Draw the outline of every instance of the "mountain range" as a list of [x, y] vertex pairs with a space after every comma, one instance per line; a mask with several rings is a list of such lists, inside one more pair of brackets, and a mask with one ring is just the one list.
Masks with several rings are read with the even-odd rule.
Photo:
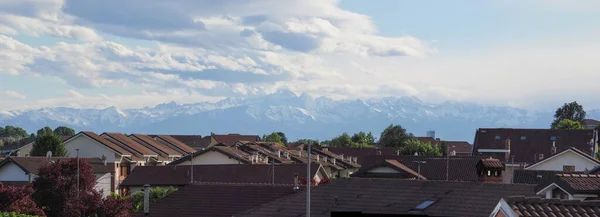
[[[553, 118], [553, 113], [528, 110], [504, 106], [495, 106], [453, 101], [434, 104], [426, 103], [415, 97], [391, 97], [363, 100], [335, 100], [325, 97], [314, 98], [306, 94], [299, 95], [284, 89], [273, 94], [250, 98], [229, 98], [216, 102], [202, 102], [190, 104], [178, 104], [173, 102], [137, 109], [121, 109], [114, 107], [102, 109], [81, 109], [61, 107], [23, 110], [0, 111], [0, 125], [12, 125], [21, 127], [32, 133], [47, 125], [53, 127], [61, 125], [72, 127], [77, 131], [86, 130], [100, 132], [144, 133], [153, 134], [193, 134], [208, 135], [212, 132], [217, 133], [236, 133], [261, 135], [275, 131], [284, 132], [291, 141], [300, 138], [309, 138], [322, 140], [331, 138], [345, 132], [352, 133], [360, 131], [371, 131], [377, 136], [388, 124], [399, 124], [415, 135], [424, 136], [427, 130], [436, 130], [436, 137], [446, 140], [456, 140], [472, 142], [477, 128], [505, 127], [518, 128], [548, 128]], [[600, 110], [587, 111], [589, 118], [600, 118]]]

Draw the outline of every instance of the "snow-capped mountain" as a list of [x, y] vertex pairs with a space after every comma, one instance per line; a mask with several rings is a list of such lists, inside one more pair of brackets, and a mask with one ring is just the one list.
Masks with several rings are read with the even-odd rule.
[[[24, 128], [31, 133], [46, 125], [53, 126], [64, 125], [75, 128], [76, 131], [87, 130], [95, 131], [99, 133], [108, 131], [130, 133], [185, 134], [195, 134], [206, 135], [211, 132], [220, 133], [247, 133], [260, 135], [274, 131], [281, 131], [286, 133], [290, 139], [303, 138], [328, 139], [344, 132], [370, 131], [378, 135], [388, 124], [399, 124], [415, 135], [424, 135], [427, 130], [435, 130], [438, 137], [448, 140], [459, 140], [472, 141], [476, 128], [487, 127], [513, 127], [528, 128], [532, 127], [547, 128], [552, 119], [552, 113], [530, 111], [516, 108], [496, 106], [488, 106], [471, 103], [449, 101], [438, 104], [425, 103], [414, 97], [393, 97], [365, 100], [334, 100], [324, 97], [314, 98], [306, 94], [297, 95], [289, 90], [282, 90], [273, 94], [260, 97], [242, 99], [228, 98], [215, 103], [205, 102], [190, 104], [178, 104], [174, 102], [138, 109], [120, 109], [113, 107], [102, 109], [47, 108], [25, 111], [0, 111], [0, 125], [16, 125]], [[587, 111], [590, 117], [600, 117], [600, 110]]]

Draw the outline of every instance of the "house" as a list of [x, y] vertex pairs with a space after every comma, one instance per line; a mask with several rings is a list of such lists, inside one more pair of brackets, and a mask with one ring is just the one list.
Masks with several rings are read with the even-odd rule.
[[294, 194], [302, 189], [295, 190], [291, 185], [248, 184], [211, 183], [205, 184], [192, 184], [179, 189], [157, 202], [150, 205], [148, 216], [141, 213], [133, 216], [163, 217], [186, 216], [209, 217], [230, 217], [237, 213], [257, 207], [283, 197]]
[[363, 162], [362, 167], [370, 167], [375, 164], [379, 164], [385, 160], [396, 160], [414, 171], [418, 172], [429, 180], [443, 180], [466, 181], [478, 181], [478, 175], [476, 165], [480, 161], [481, 157], [463, 157], [453, 156], [455, 157], [448, 156], [444, 157], [440, 156], [409, 156], [387, 155], [371, 155], [363, 157]]
[[293, 163], [294, 161], [290, 158], [290, 154], [285, 147], [277, 143], [260, 142], [238, 141], [233, 146], [245, 152], [249, 153], [253, 153], [259, 155], [263, 158], [269, 158], [269, 163]]
[[380, 163], [371, 165], [368, 167], [363, 167], [359, 170], [351, 175], [351, 177], [374, 178], [390, 178], [411, 179], [415, 179], [426, 180], [426, 178], [415, 171], [411, 169], [399, 162], [395, 160], [385, 160]]
[[600, 166], [600, 161], [599, 161], [590, 155], [576, 148], [572, 147], [568, 147], [568, 148], [558, 153], [550, 153], [554, 155], [552, 155], [539, 161], [529, 165], [524, 168], [527, 170], [541, 170], [560, 171], [571, 172], [576, 171], [581, 172], [588, 171], [599, 166]]
[[594, 130], [565, 130], [543, 129], [524, 129], [502, 128], [479, 128], [476, 133], [472, 156], [490, 156], [503, 162], [507, 162], [509, 166], [520, 166], [533, 164], [551, 156], [554, 149], [556, 153], [567, 149], [573, 147], [588, 155], [592, 155], [592, 151], [596, 146], [597, 141], [594, 141]]
[[[21, 185], [31, 183], [37, 176], [38, 171], [40, 167], [51, 162], [69, 161], [73, 158], [55, 157], [8, 157], [0, 162], [0, 182], [11, 185]], [[93, 171], [96, 176], [97, 182], [94, 188], [100, 192], [101, 191], [104, 197], [108, 196], [113, 191], [112, 178], [115, 172], [113, 163], [109, 163], [102, 159], [98, 158], [81, 158], [92, 166]]]
[[549, 199], [554, 198], [558, 199], [579, 200], [598, 200], [600, 193], [600, 175], [592, 174], [557, 174], [554, 178], [550, 179], [543, 183], [535, 187], [536, 195]]
[[[229, 164], [225, 165], [204, 165], [152, 166], [136, 167], [126, 179], [121, 183], [120, 187], [128, 189], [131, 193], [142, 189], [145, 184], [164, 187], [169, 186], [180, 187], [195, 183], [243, 183], [287, 185], [294, 186], [295, 176], [300, 177], [300, 183], [305, 183], [307, 164], [278, 164], [274, 165], [260, 164]], [[331, 179], [320, 164], [311, 164], [311, 175], [316, 184]]]
[[[27, 137], [29, 138], [24, 138], [17, 142], [6, 145], [1, 148], [0, 149], [0, 154], [8, 156], [16, 156], [23, 157], [28, 156], [32, 149], [35, 142], [35, 138]], [[68, 140], [71, 136], [60, 136], [64, 143], [64, 141]]]
[[586, 129], [594, 129], [598, 126], [600, 125], [600, 121], [592, 119], [585, 119], [581, 122], [583, 122], [583, 127]]
[[344, 168], [343, 170], [337, 172], [337, 177], [346, 177], [359, 170], [361, 166], [361, 165], [357, 163], [357, 157], [339, 155], [328, 150], [328, 148], [312, 148], [311, 153], [312, 154], [316, 155], [317, 158], [334, 159], [336, 159], [335, 164], [338, 164]]
[[526, 197], [519, 196], [515, 197], [501, 198], [493, 212], [488, 216], [493, 217], [515, 217], [538, 216], [596, 216], [600, 216], [600, 201], [577, 201], [553, 199], [544, 199], [537, 197]]
[[585, 174], [581, 171], [568, 172], [560, 171], [538, 170], [524, 170], [514, 170], [514, 177], [510, 180], [503, 182], [506, 183], [512, 183], [531, 184], [535, 184], [537, 185], [547, 181], [554, 178], [558, 174]]
[[[199, 135], [167, 135], [170, 137], [196, 150], [200, 150], [207, 147], [210, 142], [210, 137], [206, 136], [207, 137], [203, 137]], [[152, 135], [152, 137], [159, 137], [163, 135], [161, 135]]]
[[154, 138], [154, 139], [160, 142], [165, 145], [166, 145], [180, 153], [180, 154], [185, 156], [186, 155], [192, 153], [196, 151], [196, 149], [179, 140], [172, 136], [166, 135], [157, 135], [152, 137]]
[[182, 157], [182, 153], [178, 152], [167, 145], [160, 142], [147, 135], [139, 134], [130, 134], [129, 138], [151, 150], [155, 153], [162, 159], [164, 164], [167, 164], [172, 161]]
[[[433, 216], [481, 217], [490, 215], [501, 198], [515, 195], [534, 196], [533, 185], [515, 184], [504, 184], [473, 182], [442, 181], [365, 178], [341, 178], [311, 189], [311, 217], [330, 217], [332, 213], [347, 212], [356, 212], [392, 215], [405, 214]], [[299, 193], [289, 195], [235, 215], [235, 217], [292, 216], [305, 216], [305, 206], [306, 194]]]
[[257, 154], [253, 155], [234, 147], [231, 147], [219, 144], [219, 145], [212, 146], [203, 150], [195, 152], [192, 154], [174, 161], [169, 164], [172, 165], [190, 165], [192, 160], [194, 165], [226, 164], [259, 164], [261, 163], [266, 164], [268, 159], [266, 158], [260, 158], [260, 155]]
[[99, 136], [111, 142], [119, 147], [128, 151], [132, 154], [131, 158], [138, 162], [139, 162], [138, 166], [149, 165], [158, 165], [163, 164], [166, 159], [162, 156], [152, 150], [128, 137], [127, 135], [119, 133], [108, 133], [104, 133]]

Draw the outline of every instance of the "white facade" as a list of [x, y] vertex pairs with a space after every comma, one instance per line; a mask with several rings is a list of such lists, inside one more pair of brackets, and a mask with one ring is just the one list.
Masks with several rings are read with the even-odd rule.
[[[243, 164], [243, 162], [241, 162], [226, 155], [216, 151], [210, 151], [200, 155], [196, 155], [193, 159], [194, 166], [195, 165], [206, 165], [227, 164]], [[189, 157], [187, 157], [185, 161], [181, 162], [176, 165], [190, 165], [191, 163], [189, 159]]]
[[576, 171], [583, 171], [590, 170], [600, 165], [599, 163], [569, 149], [568, 149], [547, 159], [532, 165], [526, 168], [526, 170], [542, 170], [559, 171], [563, 171], [563, 166], [574, 166]]
[[5, 181], [29, 181], [29, 175], [23, 170], [20, 167], [13, 163], [7, 163], [7, 164], [0, 168], [0, 182]]
[[80, 135], [75, 136], [64, 143], [66, 149], [67, 149], [69, 157], [76, 157], [77, 153], [75, 149], [79, 149], [79, 157], [93, 157], [100, 158], [105, 155], [107, 162], [119, 162], [120, 158], [114, 151], [102, 144], [98, 142], [93, 139], [88, 137], [83, 134], [78, 134]]
[[111, 191], [111, 178], [112, 178], [110, 173], [106, 173], [104, 174], [96, 174], [96, 184], [94, 187], [95, 190], [102, 193], [102, 197], [104, 198], [110, 195]]

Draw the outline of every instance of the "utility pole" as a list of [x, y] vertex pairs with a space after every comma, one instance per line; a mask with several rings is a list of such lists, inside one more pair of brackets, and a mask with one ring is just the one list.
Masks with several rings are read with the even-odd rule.
[[427, 162], [425, 161], [413, 161], [413, 162], [418, 164], [418, 172], [419, 176], [418, 179], [422, 179], [420, 177], [421, 175], [420, 170], [421, 164], [425, 164]]
[[190, 183], [193, 183], [194, 182], [193, 163], [193, 156], [195, 152], [191, 152], [190, 155], [190, 161], [191, 159], [190, 168], [191, 172]]
[[447, 152], [446, 156], [447, 160], [446, 158], [446, 181], [450, 180], [449, 179], [449, 156]]
[[310, 217], [310, 191], [311, 177], [310, 179], [311, 174], [310, 170], [311, 162], [311, 157], [310, 159], [311, 153], [311, 147], [310, 142], [308, 142], [307, 147], [307, 160], [308, 164], [307, 165], [307, 175], [306, 194], [306, 217]]

